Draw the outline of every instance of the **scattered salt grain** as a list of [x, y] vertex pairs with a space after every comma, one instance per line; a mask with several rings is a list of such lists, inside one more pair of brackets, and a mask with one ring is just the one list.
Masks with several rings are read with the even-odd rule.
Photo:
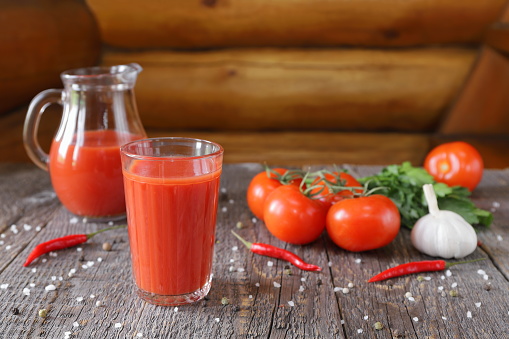
[[467, 318], [472, 318], [472, 314], [469, 310], [467, 313]]
[[47, 261], [46, 257], [45, 259], [44, 257], [42, 260], [42, 263], [46, 263]]
[[301, 281], [304, 282], [306, 281], [306, 278], [305, 277], [301, 277]]
[[343, 319], [342, 318], [340, 322], [343, 326], [345, 324], [345, 320]]
[[476, 272], [480, 275], [485, 275], [486, 273], [484, 270], [480, 269]]
[[177, 313], [178, 311], [178, 307], [174, 307], [174, 312]]
[[229, 272], [234, 272], [235, 271], [235, 267], [231, 266], [229, 268]]
[[83, 224], [84, 223], [87, 223], [88, 221], [88, 220], [86, 217], [82, 219]]
[[445, 280], [445, 276], [443, 274], [440, 278], [441, 280]]
[[419, 320], [419, 318], [418, 317], [414, 317], [411, 319], [415, 322], [418, 322]]
[[73, 325], [73, 327], [79, 327], [79, 323], [78, 322], [74, 322]]
[[448, 319], [444, 316], [442, 316], [443, 321], [444, 320], [446, 320]]
[[96, 307], [100, 307], [102, 304], [103, 303], [99, 300], [97, 301], [96, 302]]
[[350, 283], [349, 282], [347, 286], [349, 287], [347, 288], [353, 288], [354, 286], [355, 285], [351, 282]]
[[58, 253], [56, 252], [51, 252], [50, 251], [49, 256], [53, 257], [57, 257], [58, 255]]
[[281, 286], [281, 284], [277, 282], [273, 282], [274, 287], [276, 288], [280, 288]]
[[429, 281], [431, 280], [431, 277], [427, 276], [423, 278], [424, 280]]
[[22, 292], [23, 292], [24, 295], [29, 296], [30, 294], [30, 289], [26, 288], [24, 288]]
[[59, 281], [63, 281], [63, 277], [61, 275], [58, 279]]
[[305, 287], [301, 285], [299, 288], [299, 292], [303, 292], [305, 288], [303, 288]]
[[251, 299], [254, 297], [251, 295], [249, 295], [248, 298]]
[[268, 261], [267, 264], [267, 266], [272, 267], [274, 263], [272, 261]]
[[221, 321], [220, 320], [220, 318], [215, 318], [214, 320], [217, 322]]
[[115, 323], [114, 327], [117, 328], [121, 328], [122, 326], [122, 324], [120, 323]]
[[97, 257], [97, 262], [102, 262], [103, 259], [100, 257], [98, 259]]
[[260, 287], [260, 284], [259, 283], [255, 283], [256, 288], [257, 287]]
[[234, 204], [234, 200], [232, 199], [230, 199], [229, 202], [230, 204]]
[[488, 280], [489, 278], [489, 276], [485, 274], [483, 277], [484, 280]]
[[0, 285], [0, 289], [7, 289], [9, 285], [10, 284], [5, 283]]
[[5, 238], [6, 236], [3, 232], [0, 236], [1, 238]]
[[242, 267], [241, 267], [237, 269], [238, 270], [236, 271], [241, 273], [245, 271], [246, 270]]
[[42, 228], [39, 226], [38, 225], [35, 229], [36, 232], [40, 232]]
[[475, 306], [479, 308], [480, 306], [481, 308], [481, 302], [477, 302], [476, 304], [475, 302]]
[[357, 329], [357, 333], [361, 334], [362, 332], [363, 334], [363, 329]]
[[11, 245], [7, 245], [5, 248], [6, 251], [11, 249]]
[[221, 189], [221, 193], [226, 193], [227, 191], [227, 189], [223, 187]]
[[363, 318], [364, 320], [368, 320], [369, 316], [367, 315], [366, 314]]
[[82, 252], [83, 248], [82, 250], [82, 247], [78, 247], [76, 250], [78, 251], [76, 252]]
[[439, 286], [438, 289], [438, 291], [443, 291], [444, 287], [443, 286]]
[[37, 269], [36, 268], [32, 268], [31, 272], [34, 273], [38, 272], [37, 271]]
[[74, 217], [72, 218], [71, 218], [69, 222], [71, 223], [69, 224], [74, 224], [78, 223], [78, 218]]
[[415, 301], [414, 297], [409, 297], [408, 300], [414, 302]]
[[52, 276], [51, 279], [52, 280], [54, 281], [58, 278], [56, 276]]
[[295, 305], [293, 301], [288, 301], [288, 305], [291, 307], [294, 307]]
[[114, 222], [113, 221], [109, 221], [108, 224], [109, 226], [113, 226], [114, 224]]
[[330, 266], [331, 268], [333, 264], [330, 260], [328, 263], [329, 268]]
[[89, 267], [91, 267], [96, 263], [92, 261], [87, 261], [87, 264], [85, 264]]
[[222, 207], [221, 211], [224, 213], [227, 212], [227, 207]]
[[235, 260], [234, 259], [230, 259], [230, 263], [233, 263]]
[[342, 289], [342, 292], [343, 294], [347, 294], [351, 291], [349, 289], [345, 287], [345, 288]]
[[4, 245], [4, 241], [2, 240], [0, 240], [0, 245]]
[[76, 300], [77, 302], [81, 302], [85, 299], [84, 298], [80, 296], [81, 297], [77, 297]]
[[359, 258], [357, 259], [355, 259], [355, 263], [360, 264], [361, 263], [361, 259]]
[[253, 217], [252, 219], [252, 223], [256, 223], [257, 221], [257, 219]]
[[456, 288], [458, 284], [455, 282], [451, 284], [451, 288]]
[[232, 251], [237, 251], [238, 250], [238, 246], [234, 246], [233, 248], [232, 246]]
[[499, 208], [500, 207], [500, 203], [496, 201], [495, 200], [492, 204], [493, 207], [495, 208]]
[[90, 296], [91, 299], [94, 299], [95, 297], [94, 293], [93, 295], [92, 293]]
[[140, 332], [138, 332], [137, 335], [137, 337], [143, 337], [143, 334]]
[[406, 292], [405, 294], [405, 298], [409, 298], [412, 297], [412, 293], [410, 292]]
[[342, 288], [340, 287], [335, 287], [334, 290], [334, 292], [338, 292], [342, 290]]
[[24, 224], [23, 227], [25, 231], [30, 231], [32, 228], [32, 226], [27, 224]]
[[82, 269], [86, 269], [90, 268], [86, 265], [82, 265], [82, 267], [81, 265]]
[[497, 240], [499, 241], [503, 241], [503, 237], [501, 235], [497, 235]]

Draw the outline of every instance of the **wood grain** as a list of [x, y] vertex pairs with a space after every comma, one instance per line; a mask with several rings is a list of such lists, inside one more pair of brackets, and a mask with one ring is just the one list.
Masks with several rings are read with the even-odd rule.
[[137, 62], [144, 68], [136, 85], [136, 92], [141, 119], [147, 128], [223, 130], [285, 130], [388, 131], [401, 131], [424, 132], [433, 130], [467, 78], [477, 54], [477, 50], [450, 48], [424, 48], [403, 50], [371, 50], [349, 49], [320, 50], [282, 49], [239, 49], [204, 52], [164, 52], [124, 53], [112, 52], [104, 54], [103, 63], [109, 65]]
[[[0, 315], [0, 332], [6, 338], [59, 338], [69, 331], [74, 338], [137, 338], [139, 333], [145, 338], [200, 338], [204, 337], [223, 338], [239, 337], [246, 338], [397, 338], [503, 338], [509, 331], [507, 321], [509, 277], [508, 233], [509, 211], [509, 170], [488, 170], [471, 197], [477, 206], [493, 210], [495, 221], [490, 229], [483, 229], [478, 233], [482, 244], [470, 258], [487, 258], [481, 262], [451, 268], [451, 277], [440, 271], [422, 274], [430, 280], [417, 280], [417, 274], [368, 285], [366, 279], [382, 270], [405, 262], [429, 259], [410, 246], [410, 232], [403, 228], [394, 242], [384, 248], [362, 253], [347, 252], [334, 245], [325, 234], [317, 241], [305, 246], [288, 245], [271, 236], [262, 221], [252, 218], [245, 200], [247, 184], [252, 177], [264, 169], [260, 163], [225, 165], [221, 182], [214, 262], [214, 277], [211, 291], [205, 301], [177, 308], [153, 306], [142, 301], [135, 296], [131, 274], [127, 236], [125, 228], [99, 234], [81, 247], [81, 252], [74, 248], [58, 251], [56, 256], [44, 255], [28, 268], [20, 266], [27, 254], [37, 243], [66, 234], [88, 232], [102, 228], [106, 224], [71, 222], [72, 217], [54, 198], [42, 203], [42, 193], [51, 190], [48, 174], [32, 165], [0, 164], [0, 205], [12, 210], [15, 205], [32, 206], [21, 214], [25, 221], [35, 226], [38, 220], [46, 220], [41, 231], [22, 229], [23, 219], [9, 219], [7, 223], [16, 222], [21, 231], [15, 235], [9, 227], [0, 232], [6, 235], [1, 246], [0, 284], [10, 284], [0, 290], [0, 305], [4, 311]], [[232, 228], [250, 241], [267, 243], [293, 251], [307, 261], [320, 265], [325, 269], [321, 272], [303, 272], [285, 262], [251, 253], [229, 232]], [[372, 175], [380, 170], [381, 166], [342, 165], [355, 176]], [[113, 242], [113, 250], [107, 253], [101, 249], [104, 241]], [[37, 314], [40, 308], [49, 309], [48, 318], [42, 319]], [[346, 287], [350, 283], [354, 284], [347, 295], [333, 289]], [[56, 291], [44, 291], [48, 284], [56, 285]], [[384, 327], [377, 331], [373, 327], [378, 320]], [[412, 292], [414, 302], [405, 297], [406, 292]], [[223, 296], [229, 299], [227, 306], [220, 303]], [[478, 273], [479, 268], [486, 272], [488, 280]], [[30, 295], [22, 294], [23, 287], [30, 289]], [[448, 294], [452, 290], [459, 292], [457, 298]], [[312, 170], [326, 167], [315, 163]], [[240, 221], [244, 225], [240, 230], [235, 225]], [[77, 273], [68, 274], [74, 267]]]
[[450, 111], [444, 115], [444, 120], [437, 132], [446, 135], [509, 135], [509, 94], [509, 59], [490, 47], [484, 47], [469, 77]]
[[397, 0], [375, 1], [368, 0], [356, 1], [345, 0], [327, 1], [281, 0], [277, 2], [266, 0], [249, 1], [233, 0], [194, 0], [183, 3], [178, 1], [154, 0], [146, 1], [142, 7], [134, 0], [87, 0], [88, 5], [96, 15], [104, 41], [110, 45], [131, 48], [175, 48], [270, 46], [334, 46], [342, 45], [365, 46], [407, 46], [458, 43], [479, 43], [486, 27], [498, 18], [506, 0], [478, 1], [473, 0], [461, 1], [415, 0], [410, 2]]
[[2, 50], [0, 57], [0, 114], [27, 103], [39, 92], [49, 88], [62, 86], [58, 74], [68, 69], [94, 65], [98, 62], [101, 45], [98, 28], [94, 19], [88, 8], [83, 2], [78, 0], [62, 1], [42, 1], [28, 0], [23, 2], [0, 1], [0, 43]]

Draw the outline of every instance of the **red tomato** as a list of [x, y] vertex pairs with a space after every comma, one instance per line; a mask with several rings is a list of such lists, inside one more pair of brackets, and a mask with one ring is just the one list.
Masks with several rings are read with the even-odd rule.
[[264, 214], [265, 224], [267, 228], [274, 236], [283, 241], [294, 244], [306, 244], [312, 242], [318, 238], [325, 228], [325, 222], [327, 210], [323, 204], [317, 200], [311, 199], [304, 195], [297, 186], [287, 185], [275, 189], [266, 199], [264, 210]]
[[434, 178], [437, 182], [441, 182], [451, 186], [459, 185], [467, 188], [472, 192], [481, 180], [484, 167], [483, 160], [479, 152], [474, 147], [467, 143], [463, 142], [450, 142], [438, 146], [429, 152], [424, 163], [424, 167]]
[[[334, 193], [326, 186], [323, 178], [318, 177], [312, 182], [311, 186], [318, 185], [325, 185], [324, 189], [320, 193], [320, 188], [313, 189], [311, 192], [312, 197], [321, 201], [328, 208], [339, 201], [344, 199], [346, 197], [352, 197], [354, 193], [350, 190], [342, 190], [338, 192]], [[327, 182], [347, 187], [362, 187], [362, 185], [351, 175], [347, 173], [343, 172], [338, 173], [334, 172], [332, 173], [325, 173], [324, 175]], [[354, 191], [361, 194], [364, 189], [359, 189]]]
[[[271, 172], [269, 177], [266, 170], [254, 176], [249, 185], [247, 191], [247, 202], [250, 209], [255, 216], [262, 220], [263, 220], [263, 212], [265, 200], [270, 193], [277, 188], [283, 185], [277, 178], [276, 174]], [[289, 170], [282, 168], [275, 168], [271, 170], [283, 175]], [[303, 179], [298, 179], [291, 181], [291, 184], [298, 186]]]
[[399, 231], [400, 227], [400, 214], [396, 205], [387, 197], [380, 195], [373, 195], [369, 196], [341, 200], [329, 209], [326, 220], [326, 226], [328, 234], [331, 239], [335, 244], [344, 249], [355, 252], [371, 250], [382, 247], [388, 244], [395, 238]]

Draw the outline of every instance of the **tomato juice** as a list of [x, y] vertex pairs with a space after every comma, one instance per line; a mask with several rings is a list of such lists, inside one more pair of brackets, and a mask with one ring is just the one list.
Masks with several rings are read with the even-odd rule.
[[214, 239], [221, 169], [210, 166], [211, 170], [196, 174], [197, 168], [203, 169], [204, 162], [198, 163], [191, 161], [154, 161], [160, 162], [158, 166], [149, 160], [135, 160], [128, 169], [124, 168], [124, 182], [126, 197], [129, 237], [133, 272], [136, 284], [142, 293], [169, 296], [191, 294], [210, 284], [212, 265]]
[[65, 138], [58, 141], [53, 141], [50, 152], [49, 170], [53, 187], [62, 204], [71, 212], [77, 215], [87, 217], [112, 217], [125, 214], [125, 202], [120, 155], [120, 145], [143, 137], [141, 136], [109, 130], [90, 130], [85, 132], [79, 137], [73, 136], [71, 140], [64, 142]]

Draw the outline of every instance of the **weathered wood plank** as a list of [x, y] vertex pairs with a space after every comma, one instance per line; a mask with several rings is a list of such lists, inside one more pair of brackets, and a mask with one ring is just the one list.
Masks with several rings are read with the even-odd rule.
[[[162, 338], [244, 337], [249, 338], [390, 338], [400, 336], [407, 338], [500, 338], [509, 333], [509, 326], [506, 321], [509, 308], [507, 251], [509, 212], [509, 171], [487, 171], [478, 189], [473, 192], [472, 199], [482, 208], [494, 208], [495, 221], [493, 227], [479, 232], [483, 245], [474, 252], [472, 258], [486, 257], [484, 262], [452, 267], [450, 276], [443, 271], [421, 275], [430, 279], [418, 280], [416, 275], [370, 284], [365, 280], [384, 269], [404, 262], [429, 259], [410, 246], [409, 230], [403, 229], [394, 242], [378, 250], [360, 253], [347, 252], [334, 245], [325, 234], [314, 243], [304, 246], [289, 245], [272, 237], [261, 220], [253, 219], [244, 198], [250, 178], [263, 169], [262, 164], [236, 164], [225, 166], [221, 184], [214, 262], [214, 277], [211, 291], [206, 300], [192, 305], [175, 308], [150, 305], [136, 297], [132, 282], [126, 229], [99, 234], [81, 247], [58, 251], [58, 255], [44, 255], [28, 268], [21, 267], [25, 257], [37, 243], [69, 233], [91, 232], [107, 225], [78, 221], [53, 199], [47, 204], [54, 210], [49, 217], [36, 209], [45, 210], [49, 206], [41, 203], [22, 213], [22, 218], [49, 218], [42, 230], [21, 231], [12, 237], [13, 246], [0, 245], [0, 253], [14, 257], [6, 262], [0, 273], [0, 304], [4, 310], [0, 316], [0, 332], [7, 338], [46, 338], [63, 337], [67, 331], [74, 337], [122, 338], [127, 337]], [[31, 165], [0, 165], [0, 205], [11, 205], [35, 196], [49, 187], [48, 175]], [[291, 250], [306, 260], [323, 266], [323, 272], [303, 272], [285, 262], [252, 254], [229, 232], [233, 228], [248, 240], [268, 243]], [[380, 170], [379, 166], [346, 166], [356, 177], [372, 174]], [[37, 313], [40, 308], [50, 309], [47, 319], [38, 318]], [[109, 252], [102, 250], [103, 241], [113, 242], [113, 250]], [[346, 295], [334, 287], [345, 287], [354, 284]], [[384, 328], [376, 331], [372, 325], [379, 320]], [[23, 186], [11, 179], [26, 177]], [[56, 291], [44, 291], [49, 284], [56, 285]], [[405, 298], [405, 292], [411, 292], [415, 300]], [[23, 295], [23, 288], [30, 288], [30, 295]], [[457, 298], [448, 294], [452, 290], [459, 292]], [[222, 297], [228, 298], [228, 304], [222, 305]], [[8, 228], [0, 233], [8, 234], [12, 231]], [[238, 221], [242, 222], [243, 228], [236, 227]], [[477, 273], [482, 268], [487, 276]], [[77, 272], [68, 276], [73, 267]], [[15, 307], [20, 314], [12, 313]]]

